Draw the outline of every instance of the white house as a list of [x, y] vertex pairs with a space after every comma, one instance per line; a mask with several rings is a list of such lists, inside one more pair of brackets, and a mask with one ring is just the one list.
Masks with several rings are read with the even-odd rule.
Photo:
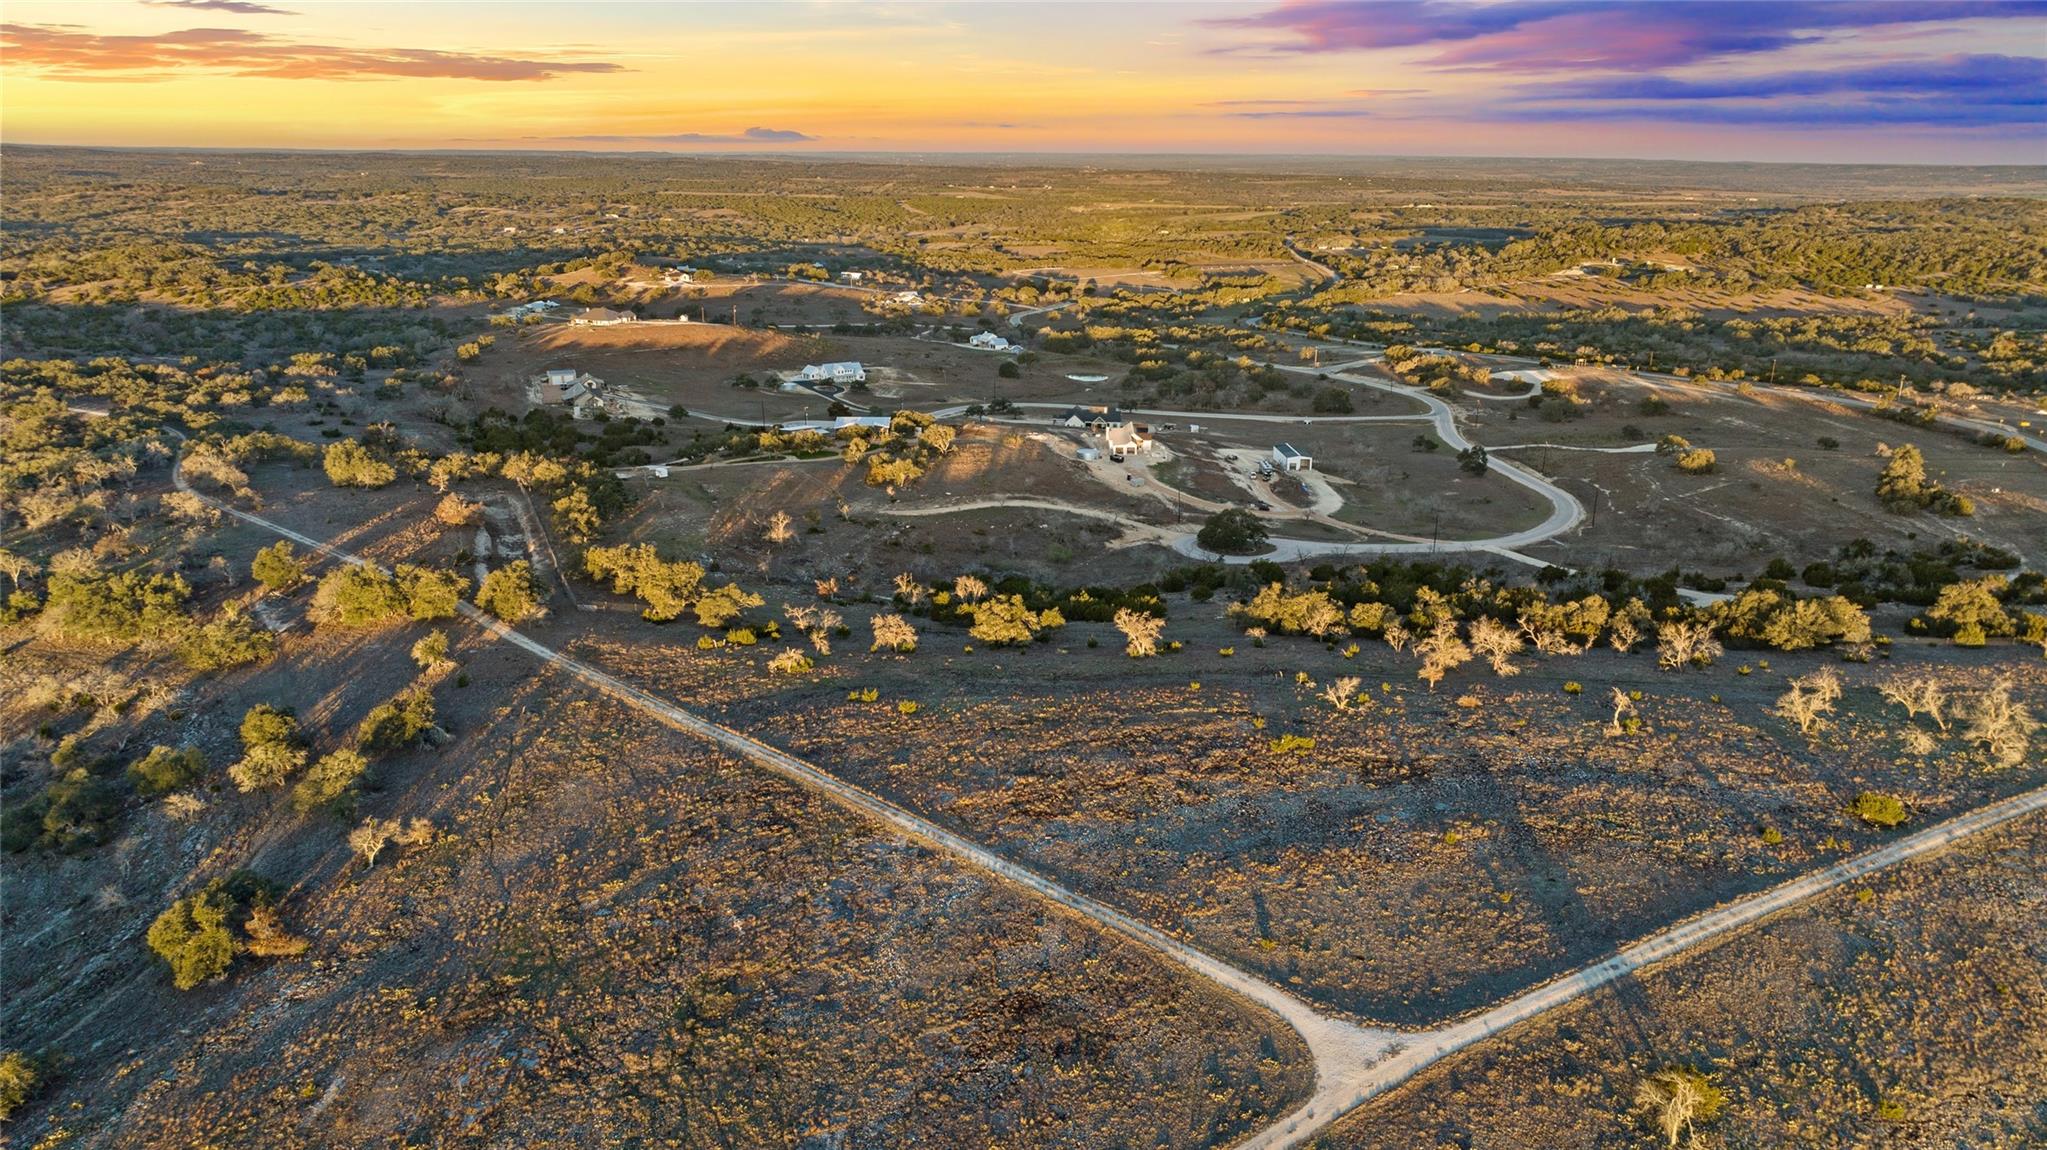
[[1105, 443], [1113, 459], [1121, 459], [1132, 454], [1148, 454], [1152, 449], [1154, 441], [1150, 429], [1143, 425], [1121, 424], [1105, 428], [1103, 434]]
[[1001, 352], [1021, 351], [1020, 346], [1011, 343], [1003, 337], [993, 332], [983, 330], [968, 339], [968, 346], [978, 350]]
[[663, 275], [663, 282], [670, 285], [689, 285], [694, 283], [695, 269], [686, 267], [671, 267], [664, 270]]
[[1296, 471], [1306, 469], [1312, 470], [1312, 458], [1289, 443], [1278, 443], [1272, 450], [1272, 461], [1280, 468], [1287, 471]]
[[791, 382], [806, 383], [828, 382], [842, 385], [865, 381], [866, 375], [862, 364], [856, 361], [844, 361], [814, 365], [806, 365], [790, 378]]
[[637, 317], [630, 311], [618, 311], [602, 308], [585, 308], [574, 317], [571, 322], [576, 325], [589, 326], [608, 326], [634, 322]]
[[856, 270], [841, 271], [838, 278], [843, 282], [856, 284], [861, 282], [864, 278], [864, 273]]
[[922, 296], [920, 292], [913, 290], [904, 290], [896, 293], [892, 298], [898, 303], [914, 305], [922, 302]]

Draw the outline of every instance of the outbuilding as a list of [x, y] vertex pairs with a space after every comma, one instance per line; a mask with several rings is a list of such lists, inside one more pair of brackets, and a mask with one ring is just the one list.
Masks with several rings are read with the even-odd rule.
[[1289, 443], [1279, 443], [1272, 449], [1272, 458], [1275, 465], [1281, 469], [1288, 471], [1313, 470], [1312, 458]]

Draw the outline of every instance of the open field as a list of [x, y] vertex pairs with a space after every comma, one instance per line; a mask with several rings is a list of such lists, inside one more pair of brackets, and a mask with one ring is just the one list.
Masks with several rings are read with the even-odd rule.
[[1343, 1121], [1315, 1142], [1325, 1150], [1357, 1150], [1451, 1144], [1485, 1150], [1527, 1147], [1633, 1148], [1652, 1141], [1646, 1116], [1632, 1105], [1636, 1084], [1658, 1069], [1684, 1065], [1712, 1074], [1728, 1100], [1720, 1119], [1702, 1126], [1693, 1144], [1704, 1146], [1960, 1146], [2013, 1149], [2038, 1143], [2047, 1033], [2043, 1023], [2042, 911], [2047, 909], [2047, 834], [2037, 817], [1778, 917], [1706, 952], [1640, 974], [1429, 1071]]
[[[1743, 677], [1728, 663], [1698, 676], [1659, 674], [1639, 656], [1549, 660], [1502, 684], [1473, 671], [1431, 695], [1412, 680], [1412, 664], [1373, 646], [1352, 660], [1291, 640], [1259, 649], [1199, 618], [1167, 630], [1189, 650], [1148, 665], [1123, 659], [1108, 628], [1073, 626], [1047, 649], [943, 654], [949, 672], [857, 656], [814, 687], [735, 691], [702, 685], [704, 703], [771, 740], [1027, 859], [1068, 882], [1358, 1018], [1409, 1025], [1442, 1020], [1524, 986], [1659, 923], [1879, 840], [1844, 809], [1861, 788], [1898, 792], [1928, 819], [2022, 787], [2039, 771], [1993, 773], [1957, 743], [1924, 759], [1900, 753], [1898, 716], [1884, 713], [1868, 683], [1883, 672], [1850, 670], [1852, 712], [1812, 745], [1762, 712], [1808, 659], [1779, 656], [1769, 670]], [[1630, 739], [1606, 735], [1606, 707], [1562, 693], [1567, 678], [1641, 689], [1648, 733]], [[680, 684], [715, 674], [689, 670], [694, 655], [612, 648], [593, 657], [648, 682]], [[1392, 685], [1361, 713], [1335, 714], [1292, 680], [1298, 668], [1317, 680], [1348, 674]], [[1994, 667], [2024, 676], [2026, 656], [2006, 652], [1987, 661], [1960, 656], [1948, 673], [1958, 686], [1985, 686]], [[845, 689], [868, 686], [921, 703], [916, 717], [844, 702]], [[1280, 731], [1315, 737], [1313, 751], [1275, 757], [1266, 745]], [[1948, 658], [1942, 649], [1914, 650], [1914, 658]]]

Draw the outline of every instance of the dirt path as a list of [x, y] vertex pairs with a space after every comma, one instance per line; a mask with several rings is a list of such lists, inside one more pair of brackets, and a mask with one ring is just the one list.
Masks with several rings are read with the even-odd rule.
[[1611, 957], [1554, 980], [1460, 1023], [1402, 1037], [1401, 1047], [1389, 1057], [1363, 1070], [1328, 1110], [1269, 1128], [1239, 1144], [1238, 1150], [1273, 1150], [1301, 1145], [1344, 1114], [1406, 1082], [1423, 1069], [1485, 1039], [1533, 1019], [1633, 973], [1716, 942], [1770, 916], [1882, 870], [1935, 853], [1965, 838], [2047, 808], [2047, 787], [2040, 787], [1955, 817], [1880, 847], [1722, 906], [1622, 948]]

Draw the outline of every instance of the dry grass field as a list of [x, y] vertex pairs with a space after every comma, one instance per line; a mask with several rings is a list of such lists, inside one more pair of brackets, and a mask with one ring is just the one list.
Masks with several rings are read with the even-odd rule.
[[1654, 1144], [1645, 1113], [1631, 1105], [1637, 1086], [1649, 1073], [1677, 1064], [1710, 1073], [1726, 1097], [1724, 1111], [1685, 1144], [1707, 1150], [1738, 1147], [1799, 1147], [1840, 1150], [1880, 1147], [1959, 1147], [2008, 1150], [2040, 1145], [2047, 1080], [2047, 934], [2047, 831], [2036, 818], [1795, 910], [1707, 951], [1641, 974], [1444, 1064], [1345, 1120], [1316, 1141], [1321, 1150], [1407, 1150], [1414, 1147], [1621, 1149]]
[[[1952, 736], [1923, 758], [1902, 747], [1903, 718], [1874, 697], [1882, 667], [1848, 668], [1849, 700], [1837, 723], [1810, 742], [1765, 711], [1810, 658], [1731, 658], [1706, 674], [1659, 674], [1648, 657], [1601, 654], [1542, 662], [1509, 682], [1467, 670], [1432, 694], [1414, 680], [1412, 662], [1375, 646], [1350, 659], [1289, 640], [1257, 650], [1221, 627], [1197, 622], [1167, 628], [1188, 650], [1144, 665], [1125, 660], [1109, 627], [1070, 626], [1048, 648], [963, 653], [958, 632], [937, 631], [910, 661], [835, 658], [817, 683], [739, 692], [700, 687], [730, 720], [1030, 861], [1068, 881], [1357, 1018], [1403, 1024], [1435, 1022], [1486, 1003], [1684, 914], [1882, 840], [1846, 809], [1862, 789], [1902, 795], [1920, 822], [2037, 782], [2040, 767], [1998, 773]], [[2036, 707], [2041, 694], [2029, 655], [1956, 656], [1931, 647], [1912, 654], [1936, 662], [1959, 690], [1981, 690], [1995, 673], [2015, 675]], [[709, 673], [689, 670], [695, 652], [618, 652], [641, 681], [680, 685]], [[1294, 679], [1301, 670], [1317, 685], [1346, 674], [1362, 677], [1370, 703], [1339, 715]], [[1612, 736], [1604, 692], [1611, 684], [1642, 691], [1643, 733]], [[1278, 755], [1268, 745], [1282, 732], [1313, 737], [1312, 750]], [[846, 689], [874, 685], [885, 705], [848, 705]], [[921, 704], [916, 716], [899, 717], [885, 704], [904, 697]], [[1591, 684], [1581, 698], [1563, 691], [1573, 679]]]

